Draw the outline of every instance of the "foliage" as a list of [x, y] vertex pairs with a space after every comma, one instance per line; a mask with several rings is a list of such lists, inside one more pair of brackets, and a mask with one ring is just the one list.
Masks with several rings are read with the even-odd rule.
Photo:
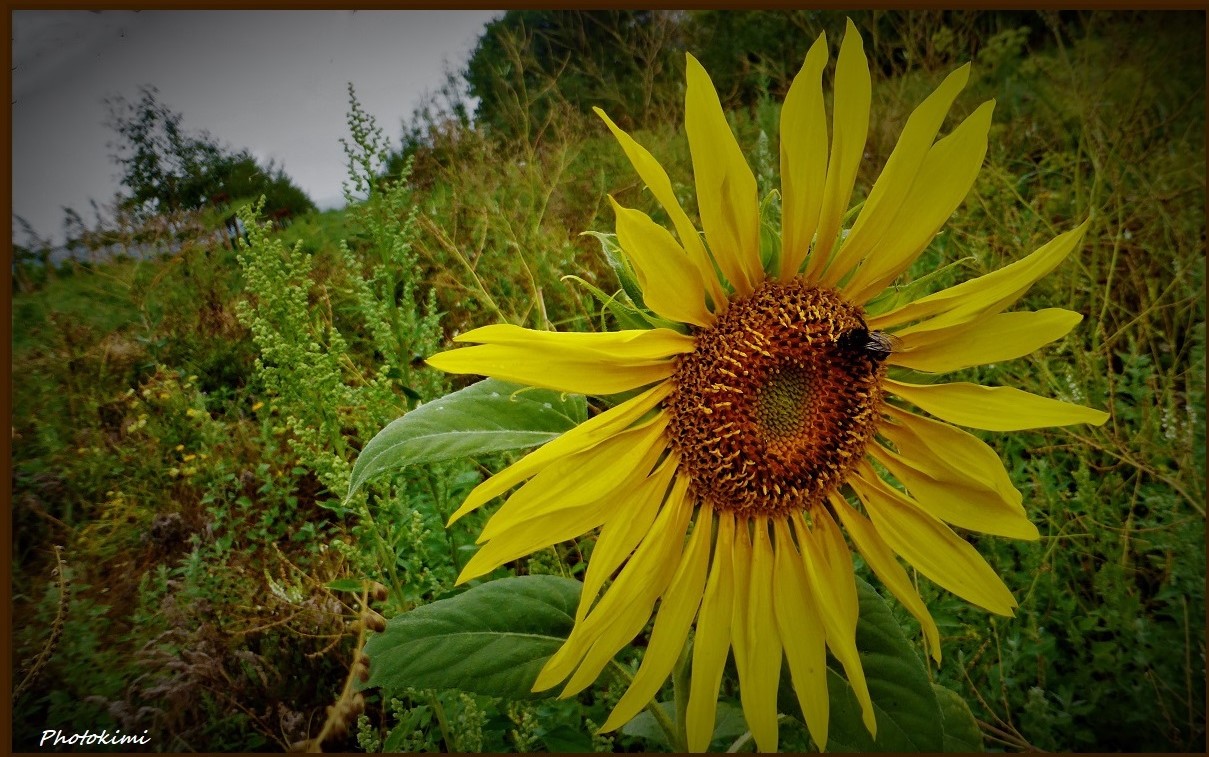
[[[606, 108], [620, 124], [648, 124], [676, 95], [676, 83], [680, 82], [676, 14], [663, 11], [595, 11], [513, 10], [488, 25], [468, 64], [465, 76], [470, 95], [477, 99], [475, 119], [505, 137], [516, 137], [535, 142], [540, 140], [561, 104], [586, 114], [593, 105]], [[528, 117], [517, 117], [522, 109]]]
[[694, 54], [709, 71], [725, 106], [752, 107], [770, 94], [782, 98], [816, 36], [827, 30], [833, 49], [838, 47], [845, 19], [850, 17], [862, 28], [874, 62], [884, 76], [900, 76], [914, 69], [932, 70], [974, 58], [992, 66], [1000, 49], [1014, 44], [1018, 49], [1044, 42], [1045, 21], [1038, 13], [1021, 11], [980, 14], [957, 11], [874, 11], [760, 10], [750, 11], [704, 10], [695, 12], [512, 10], [488, 25], [464, 72], [467, 91], [448, 112], [465, 113], [467, 99], [474, 102], [475, 122], [500, 137], [536, 142], [547, 137], [554, 118], [566, 111], [588, 115], [593, 107], [603, 107], [622, 128], [650, 127], [676, 121], [682, 112], [684, 51]]

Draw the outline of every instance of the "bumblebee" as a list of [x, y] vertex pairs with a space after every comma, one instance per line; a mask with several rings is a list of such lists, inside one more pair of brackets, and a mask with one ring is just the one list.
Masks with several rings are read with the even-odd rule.
[[841, 334], [837, 340], [837, 344], [843, 349], [864, 354], [877, 363], [883, 363], [897, 348], [900, 340], [891, 334], [880, 331], [871, 331], [863, 327], [857, 327]]

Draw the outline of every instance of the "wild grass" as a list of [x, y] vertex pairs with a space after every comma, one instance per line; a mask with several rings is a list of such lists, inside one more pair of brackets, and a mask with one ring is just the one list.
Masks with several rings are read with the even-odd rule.
[[[612, 229], [607, 194], [666, 221], [599, 120], [557, 100], [532, 124], [528, 98], [546, 90], [516, 87], [519, 136], [504, 140], [479, 129], [433, 126], [406, 187], [379, 190], [377, 200], [302, 218], [282, 232], [263, 232], [238, 254], [213, 242], [188, 245], [173, 258], [70, 266], [31, 276], [13, 298], [13, 663], [15, 748], [32, 748], [43, 728], [150, 730], [157, 748], [173, 750], [282, 749], [323, 735], [325, 748], [487, 750], [651, 749], [651, 743], [622, 734], [591, 736], [621, 692], [606, 684], [570, 701], [506, 702], [450, 692], [405, 691], [374, 694], [354, 713], [344, 685], [356, 668], [370, 580], [388, 587], [377, 611], [388, 615], [447, 595], [483, 521], [477, 513], [447, 532], [442, 523], [473, 485], [502, 462], [488, 459], [413, 471], [382, 483], [363, 502], [343, 503], [341, 487], [355, 453], [385, 421], [449, 388], [420, 361], [455, 333], [500, 320], [538, 328], [597, 329], [607, 318], [573, 274], [609, 292], [618, 288], [597, 242], [580, 231]], [[992, 617], [921, 580], [919, 585], [942, 630], [945, 660], [931, 675], [967, 698], [992, 749], [1199, 751], [1205, 748], [1205, 272], [1204, 17], [1191, 14], [1036, 14], [1025, 32], [1015, 18], [932, 13], [858, 16], [875, 69], [873, 121], [857, 192], [867, 192], [911, 110], [953, 66], [974, 56], [974, 75], [949, 124], [991, 97], [997, 102], [986, 163], [970, 195], [908, 276], [963, 261], [939, 286], [1004, 266], [1090, 216], [1086, 244], [1017, 306], [1069, 308], [1085, 318], [1070, 336], [1022, 360], [965, 371], [956, 378], [1013, 386], [1107, 410], [1105, 426], [982, 435], [1001, 455], [1043, 537], [1036, 543], [971, 537], [1021, 602], [1015, 618]], [[693, 208], [691, 164], [675, 98], [661, 92], [633, 133], [666, 166], [684, 206]], [[785, 74], [761, 67], [766, 96], [731, 113], [740, 141], [765, 183]], [[521, 560], [514, 572], [577, 574], [589, 538]], [[790, 24], [839, 42], [842, 17], [804, 13]]]

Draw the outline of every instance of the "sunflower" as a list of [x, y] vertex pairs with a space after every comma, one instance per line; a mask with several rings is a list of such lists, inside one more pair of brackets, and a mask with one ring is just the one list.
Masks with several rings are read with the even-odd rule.
[[697, 59], [687, 56], [686, 124], [703, 238], [677, 200], [667, 174], [653, 156], [597, 109], [647, 187], [669, 216], [676, 236], [643, 213], [614, 203], [617, 241], [636, 274], [644, 305], [667, 326], [599, 333], [556, 333], [502, 324], [477, 328], [454, 339], [476, 345], [434, 355], [428, 363], [449, 373], [482, 375], [565, 392], [629, 397], [524, 457], [474, 489], [450, 523], [522, 483], [486, 524], [460, 583], [540, 549], [598, 530], [572, 632], [542, 670], [533, 689], [545, 690], [564, 682], [563, 697], [587, 688], [614, 656], [655, 618], [642, 664], [602, 730], [619, 728], [650, 702], [671, 673], [694, 627], [686, 724], [689, 749], [709, 747], [725, 660], [733, 652], [744, 715], [760, 750], [776, 750], [778, 735], [776, 694], [784, 656], [809, 732], [821, 748], [828, 742], [827, 649], [842, 666], [872, 734], [877, 726], [855, 640], [858, 606], [850, 541], [887, 588], [921, 623], [927, 652], [940, 662], [939, 632], [896, 555], [935, 583], [987, 611], [1010, 616], [1016, 601], [989, 565], [950, 527], [1022, 539], [1038, 539], [1017, 491], [991, 447], [955, 425], [995, 431], [1104, 422], [1105, 413], [1012, 389], [958, 382], [917, 384], [887, 376], [889, 368], [938, 374], [1019, 357], [1065, 335], [1082, 317], [1070, 311], [1003, 312], [1080, 244], [1086, 222], [1003, 269], [877, 313], [866, 306], [912, 264], [968, 193], [985, 155], [993, 102], [982, 104], [941, 140], [937, 132], [969, 75], [968, 65], [955, 71], [914, 111], [850, 229], [841, 231], [868, 130], [871, 84], [860, 36], [849, 21], [836, 64], [830, 140], [821, 83], [829, 52], [823, 35], [813, 44], [783, 103], [780, 128], [781, 236], [779, 252], [761, 261], [761, 221], [756, 181], [725, 119], [715, 88]]

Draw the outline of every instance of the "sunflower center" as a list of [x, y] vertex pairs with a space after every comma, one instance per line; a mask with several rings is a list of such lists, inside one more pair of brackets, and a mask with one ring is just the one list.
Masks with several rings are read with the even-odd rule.
[[765, 431], [770, 440], [790, 439], [800, 431], [809, 417], [812, 389], [812, 375], [798, 365], [789, 365], [770, 377], [765, 385], [757, 389], [754, 406], [757, 426]]
[[668, 401], [670, 444], [679, 451], [696, 496], [718, 508], [769, 514], [810, 508], [839, 486], [859, 461], [876, 428], [884, 365], [860, 337], [865, 327], [861, 310], [834, 291], [795, 280], [788, 282], [768, 281], [749, 296], [735, 300], [710, 328], [697, 331], [695, 350], [680, 358], [673, 376], [674, 389]]

